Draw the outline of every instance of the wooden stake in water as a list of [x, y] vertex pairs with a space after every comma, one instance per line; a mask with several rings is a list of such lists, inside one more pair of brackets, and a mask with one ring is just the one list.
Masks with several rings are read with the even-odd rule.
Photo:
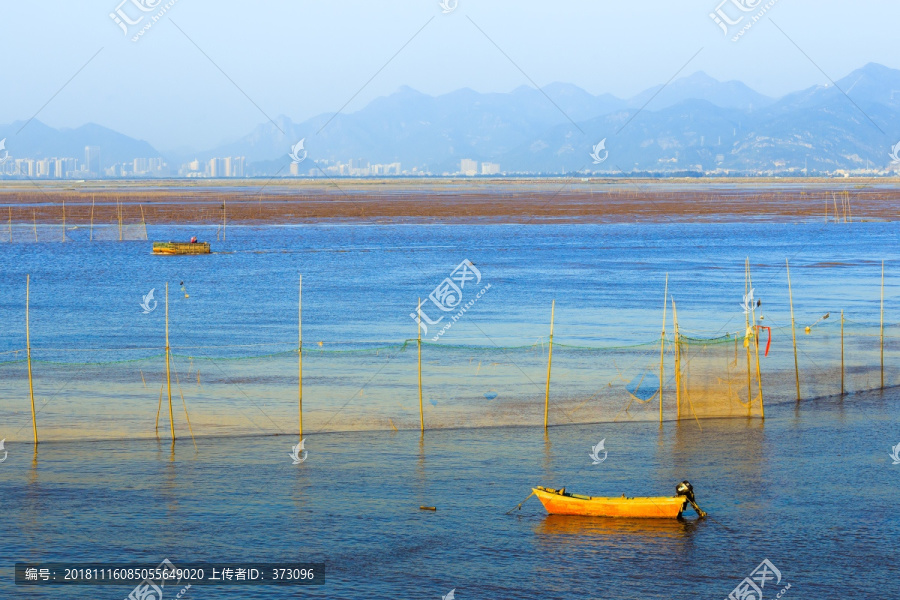
[[37, 211], [33, 210], [33, 224], [35, 241], [37, 242], [38, 240], [38, 236], [36, 226], [36, 212]]
[[223, 216], [222, 237], [222, 241], [225, 241], [226, 227], [227, 223], [226, 210], [226, 202], [223, 196], [223, 207], [222, 205], [223, 212]]
[[[302, 275], [299, 275], [299, 281], [298, 304], [298, 418], [299, 440], [303, 442], [302, 423]], [[198, 371], [198, 385], [199, 383], [199, 369]]]
[[[421, 320], [417, 318], [417, 327], [418, 331], [417, 336], [418, 362], [418, 390], [420, 414], [420, 424], [421, 432], [424, 433], [424, 423], [423, 400], [421, 354]], [[421, 300], [419, 297], [417, 306], [421, 307]]]
[[9, 208], [9, 241], [12, 242], [12, 230], [11, 226], [12, 216], [11, 205]]
[[884, 389], [884, 259], [882, 263], [881, 292], [880, 329], [880, 343], [881, 365], [881, 388]]
[[147, 240], [148, 238], [146, 223], [143, 208], [141, 204], [140, 206], [144, 235], [144, 239]]
[[171, 377], [170, 372], [170, 359], [169, 330], [169, 317], [168, 294], [168, 282], [166, 282], [166, 294], [165, 317], [165, 333], [166, 355], [166, 372], [168, 393], [169, 411], [171, 431], [173, 444], [174, 444], [176, 438], [175, 434], [172, 401]]
[[[750, 349], [749, 345], [750, 341], [750, 315], [748, 310], [745, 315], [745, 339], [748, 386], [748, 416], [752, 415], [752, 380], [750, 366]], [[749, 257], [745, 262], [745, 298], [751, 290], [749, 283]]]
[[665, 334], [667, 302], [668, 273], [666, 273], [663, 314], [663, 322], [661, 336], [660, 361], [659, 392], [659, 414], [660, 426], [663, 422], [663, 393], [664, 371], [664, 356]]
[[63, 198], [62, 203], [62, 242], [66, 242], [66, 223], [65, 202], [65, 198]]
[[94, 212], [95, 200], [95, 196], [92, 195], [91, 219], [90, 224], [90, 240], [88, 241], [92, 241], [93, 237], [93, 232]]
[[30, 273], [26, 278], [26, 308], [25, 312], [26, 322], [26, 340], [27, 358], [28, 376], [32, 417], [33, 427], [33, 436], [34, 444], [38, 445], [38, 436], [36, 424], [36, 415], [34, 397], [31, 356], [30, 337], [29, 304], [30, 306]]
[[796, 337], [795, 322], [792, 298], [792, 290], [790, 277], [788, 260], [786, 259], [787, 276], [789, 288], [789, 296], [793, 344], [794, 359], [795, 365], [795, 371], [796, 389], [797, 401], [801, 400], [799, 373], [798, 359]]
[[548, 428], [549, 406], [550, 378], [551, 380], [552, 353], [553, 341], [553, 333], [555, 310], [555, 299], [553, 299], [551, 307], [551, 313], [550, 330], [548, 356], [548, 362], [547, 377], [545, 395], [544, 426], [546, 432]]
[[[759, 338], [755, 315], [755, 306], [751, 304], [751, 308], [752, 330], [754, 334], [753, 339], [754, 343], [757, 380], [758, 391], [759, 395], [761, 410], [761, 417], [765, 419], [764, 408], [763, 390], [762, 386], [759, 353]], [[749, 283], [752, 290], [752, 278], [748, 263], [748, 270], [747, 274]]]
[[676, 388], [676, 419], [680, 421], [681, 376], [680, 361], [680, 341], [676, 304], [672, 297], [673, 315], [674, 339], [675, 380]]
[[845, 377], [844, 354], [844, 312], [842, 309], [841, 314], [841, 394], [844, 395], [845, 391]]

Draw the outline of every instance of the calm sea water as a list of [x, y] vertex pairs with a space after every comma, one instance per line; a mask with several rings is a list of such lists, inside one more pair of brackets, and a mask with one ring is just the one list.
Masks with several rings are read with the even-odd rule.
[[[900, 532], [896, 511], [898, 473], [887, 453], [899, 442], [897, 390], [767, 406], [767, 419], [666, 423], [621, 423], [554, 427], [547, 442], [539, 429], [525, 427], [429, 431], [422, 442], [417, 433], [359, 432], [309, 435], [307, 463], [290, 465], [291, 437], [198, 438], [196, 448], [180, 439], [176, 448], [152, 440], [77, 441], [90, 426], [89, 411], [72, 441], [42, 444], [33, 458], [28, 427], [5, 431], [26, 410], [18, 381], [0, 397], [0, 438], [7, 437], [8, 460], [0, 465], [3, 517], [0, 521], [0, 597], [124, 598], [130, 589], [113, 587], [24, 590], [11, 584], [14, 560], [123, 561], [309, 560], [327, 563], [325, 587], [300, 589], [193, 587], [184, 598], [439, 598], [455, 588], [457, 598], [723, 598], [766, 557], [792, 586], [784, 598], [895, 597], [894, 542]], [[409, 314], [464, 258], [473, 261], [492, 288], [441, 340], [446, 343], [521, 346], [547, 337], [550, 301], [556, 299], [556, 340], [565, 343], [606, 344], [643, 342], [657, 338], [666, 272], [684, 329], [708, 335], [743, 329], [744, 259], [750, 257], [756, 289], [772, 324], [790, 323], [784, 260], [790, 257], [795, 309], [802, 324], [843, 308], [864, 326], [878, 323], [881, 259], [887, 259], [886, 321], [896, 326], [897, 225], [893, 223], [806, 224], [553, 225], [348, 225], [256, 228], [232, 227], [210, 257], [153, 257], [146, 242], [87, 243], [84, 229], [69, 232], [74, 243], [0, 244], [0, 352], [24, 348], [24, 279], [31, 273], [31, 336], [39, 360], [66, 360], [86, 347], [97, 360], [134, 354], [115, 349], [162, 346], [163, 310], [144, 314], [139, 305], [145, 293], [169, 283], [172, 345], [210, 347], [219, 358], [272, 350], [236, 346], [265, 343], [284, 350], [295, 345], [297, 276], [304, 277], [304, 339], [339, 344], [408, 339], [417, 331]], [[533, 498], [516, 516], [503, 516], [538, 483], [590, 494], [667, 495], [685, 477], [695, 484], [700, 505], [715, 519], [697, 523], [639, 524], [546, 517]], [[149, 230], [154, 239], [215, 239], [215, 229], [174, 227]], [[593, 467], [587, 453], [604, 438], [609, 460]], [[65, 385], [43, 392], [51, 404], [66, 401]]]
[[[900, 528], [896, 503], [900, 466], [890, 464], [889, 448], [900, 441], [900, 397], [894, 392], [771, 408], [767, 421], [711, 420], [663, 427], [646, 422], [553, 428], [547, 441], [535, 427], [428, 431], [423, 442], [416, 432], [328, 434], [308, 438], [308, 461], [294, 467], [288, 455], [293, 440], [287, 437], [210, 439], [178, 443], [173, 455], [170, 446], [146, 441], [44, 444], [34, 460], [30, 444], [9, 444], [10, 457], [0, 468], [3, 503], [0, 596], [19, 598], [125, 598], [128, 586], [16, 589], [11, 582], [14, 560], [113, 561], [318, 561], [326, 563], [324, 587], [291, 590], [262, 587], [198, 587], [189, 590], [186, 598], [440, 598], [455, 588], [457, 598], [724, 598], [767, 557], [782, 573], [782, 583], [766, 599], [789, 583], [788, 598], [895, 598], [898, 592], [894, 559]], [[503, 515], [539, 484], [593, 494], [668, 495], [684, 477], [695, 485], [698, 501], [712, 519], [648, 523], [548, 517], [534, 498], [512, 516]], [[594, 467], [587, 453], [601, 439], [607, 440], [608, 460]], [[438, 507], [434, 513], [418, 510], [420, 504]]]

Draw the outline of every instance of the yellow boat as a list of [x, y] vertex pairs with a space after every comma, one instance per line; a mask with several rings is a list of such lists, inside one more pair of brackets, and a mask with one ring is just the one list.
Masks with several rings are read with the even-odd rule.
[[210, 254], [210, 244], [207, 242], [195, 242], [191, 243], [173, 242], [153, 242], [153, 254], [178, 255], [187, 255]]
[[533, 489], [533, 493], [541, 502], [550, 515], [568, 515], [622, 518], [656, 518], [673, 519], [681, 516], [689, 502], [701, 518], [707, 515], [700, 509], [694, 499], [693, 488], [689, 482], [685, 481], [676, 486], [676, 496], [669, 497], [596, 497], [567, 493], [565, 488], [555, 489], [539, 486]]

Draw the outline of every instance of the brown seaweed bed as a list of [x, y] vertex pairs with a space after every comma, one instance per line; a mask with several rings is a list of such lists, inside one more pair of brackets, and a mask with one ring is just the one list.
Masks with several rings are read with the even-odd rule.
[[503, 222], [610, 223], [633, 222], [716, 222], [880, 221], [895, 220], [900, 212], [900, 186], [891, 179], [729, 180], [623, 180], [559, 179], [473, 180], [259, 180], [43, 182], [19, 181], [0, 183], [0, 219], [13, 223], [65, 223], [77, 225], [117, 223], [121, 214], [123, 222], [160, 224], [201, 223], [286, 224], [330, 221], [442, 223]]

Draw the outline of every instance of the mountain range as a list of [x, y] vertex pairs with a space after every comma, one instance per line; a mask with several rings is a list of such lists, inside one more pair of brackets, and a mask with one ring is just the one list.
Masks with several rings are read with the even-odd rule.
[[[507, 93], [479, 93], [466, 88], [434, 97], [404, 86], [389, 96], [377, 98], [357, 112], [319, 115], [297, 124], [284, 115], [260, 125], [244, 136], [229, 143], [190, 155], [166, 156], [171, 165], [194, 158], [247, 156], [250, 176], [286, 172], [289, 148], [303, 138], [308, 155], [301, 172], [332, 162], [360, 159], [373, 163], [401, 163], [404, 170], [414, 167], [436, 174], [457, 172], [462, 158], [499, 163], [503, 172], [553, 173], [568, 172], [649, 172], [724, 171], [743, 173], [804, 171], [815, 172], [891, 167], [890, 149], [900, 140], [900, 72], [872, 62], [832, 84], [815, 86], [774, 99], [763, 95], [736, 81], [721, 82], [700, 72], [622, 99], [608, 94], [593, 95], [574, 85], [555, 82], [539, 90], [524, 86]], [[103, 164], [161, 155], [148, 144], [93, 124], [60, 131], [32, 121], [15, 139], [16, 147], [6, 146], [14, 156], [82, 156], [85, 145], [100, 145]], [[22, 123], [0, 126], [0, 138], [10, 136]], [[603, 141], [598, 163], [590, 155], [594, 146]]]

